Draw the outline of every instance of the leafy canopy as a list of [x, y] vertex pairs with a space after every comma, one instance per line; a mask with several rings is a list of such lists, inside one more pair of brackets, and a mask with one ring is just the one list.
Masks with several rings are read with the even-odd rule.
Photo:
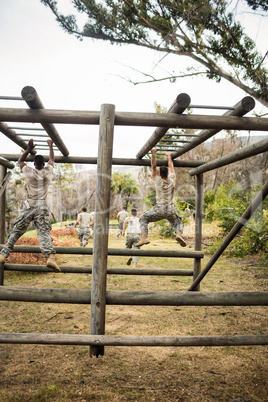
[[137, 194], [138, 192], [138, 188], [137, 184], [135, 180], [131, 178], [131, 174], [122, 174], [118, 172], [116, 172], [112, 175], [111, 184], [111, 189], [114, 194], [120, 194], [124, 197], [125, 196], [129, 197], [132, 194]]
[[[223, 78], [236, 85], [265, 105], [268, 106], [267, 69], [263, 66], [267, 55], [262, 55], [258, 52], [254, 41], [246, 34], [244, 29], [237, 19], [237, 4], [242, 2], [258, 12], [264, 12], [268, 10], [267, 0], [239, 0], [234, 2], [222, 0], [124, 0], [117, 1], [107, 0], [69, 0], [77, 12], [83, 14], [87, 19], [83, 27], [79, 28], [76, 15], [64, 15], [59, 12], [57, 1], [53, 0], [39, 0], [51, 9], [63, 29], [81, 39], [86, 37], [111, 41], [111, 43], [132, 44], [145, 47], [169, 54], [192, 58], [193, 66], [181, 76], [190, 75], [204, 74], [209, 78], [219, 80]], [[168, 79], [175, 81], [178, 76], [169, 75]]]

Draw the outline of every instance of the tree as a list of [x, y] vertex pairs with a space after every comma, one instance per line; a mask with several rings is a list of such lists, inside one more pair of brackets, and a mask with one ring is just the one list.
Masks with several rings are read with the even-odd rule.
[[[233, 10], [231, 7], [232, 1], [228, 2], [224, 0], [128, 0], [118, 1], [104, 0], [100, 1], [92, 0], [72, 0], [72, 4], [79, 13], [84, 13], [88, 19], [82, 28], [78, 27], [76, 15], [65, 16], [58, 11], [57, 0], [39, 0], [44, 4], [49, 7], [55, 15], [60, 25], [64, 30], [80, 39], [87, 37], [96, 39], [107, 40], [114, 44], [132, 44], [144, 47], [168, 54], [190, 57], [194, 65], [185, 72], [163, 78], [173, 81], [182, 76], [204, 75], [219, 82], [223, 78], [240, 88], [258, 100], [264, 105], [268, 107], [268, 91], [267, 84], [268, 72], [264, 65], [265, 58], [268, 54], [262, 55], [258, 52], [254, 41], [244, 32], [244, 27], [236, 20], [237, 6], [239, 2], [235, 0]], [[252, 10], [267, 11], [267, 0], [243, 0]]]
[[76, 176], [72, 163], [57, 163], [54, 168], [52, 182], [56, 188], [50, 190], [53, 199], [52, 203], [53, 207], [53, 213], [55, 217], [59, 214], [65, 216], [69, 211], [74, 209], [77, 205], [77, 198], [74, 190], [71, 185], [75, 180]]
[[129, 201], [131, 200], [130, 196], [133, 194], [137, 194], [139, 190], [136, 182], [133, 178], [132, 180], [130, 174], [122, 174], [118, 172], [116, 172], [112, 175], [111, 184], [111, 189], [114, 194], [120, 194], [120, 195], [123, 199], [124, 197], [125, 207], [128, 208]]

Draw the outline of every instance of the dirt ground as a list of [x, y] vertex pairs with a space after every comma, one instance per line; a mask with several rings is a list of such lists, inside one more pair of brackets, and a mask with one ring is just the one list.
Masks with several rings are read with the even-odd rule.
[[[235, 402], [258, 401], [268, 401], [267, 373], [268, 363], [267, 346], [215, 347], [105, 347], [105, 355], [98, 358], [90, 358], [88, 346], [54, 346], [1, 344], [0, 349], [0, 402], [27, 401], [142, 401], [231, 401]], [[246, 334], [259, 335], [267, 333], [267, 307], [237, 307], [107, 306], [106, 325], [106, 335], [221, 335]], [[89, 334], [90, 324], [90, 305], [30, 303], [0, 301], [0, 332], [71, 334]], [[203, 280], [201, 291], [267, 291], [267, 267], [257, 259], [236, 260], [223, 257]], [[91, 275], [85, 274], [25, 273], [5, 272], [5, 286], [31, 286], [35, 287], [85, 289], [91, 287]], [[191, 277], [130, 276], [108, 275], [107, 290], [187, 290], [192, 281]], [[149, 267], [190, 269], [194, 261], [187, 259], [177, 260], [173, 258], [148, 258], [140, 258], [139, 266]], [[56, 257], [59, 265], [78, 266], [91, 265], [91, 256], [59, 256]], [[174, 248], [174, 241], [154, 237], [147, 248]], [[107, 266], [126, 267], [125, 257], [110, 257]], [[124, 247], [124, 240], [112, 236], [110, 247]], [[203, 267], [210, 257], [207, 253], [201, 266]], [[62, 244], [70, 240], [62, 235]], [[78, 240], [73, 239], [74, 244], [79, 245]]]

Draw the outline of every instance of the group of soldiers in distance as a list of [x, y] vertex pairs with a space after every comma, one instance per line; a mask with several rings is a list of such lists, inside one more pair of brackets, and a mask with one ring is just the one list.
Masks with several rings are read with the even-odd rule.
[[[26, 178], [27, 188], [27, 197], [15, 222], [12, 230], [9, 234], [6, 243], [0, 252], [0, 263], [5, 263], [16, 242], [26, 231], [31, 221], [34, 223], [38, 236], [40, 248], [42, 253], [47, 260], [46, 266], [56, 272], [61, 272], [56, 262], [55, 255], [55, 251], [50, 233], [52, 228], [49, 216], [49, 210], [46, 201], [49, 186], [53, 173], [54, 161], [53, 140], [47, 140], [49, 148], [49, 159], [46, 167], [43, 155], [35, 155], [34, 160], [34, 168], [28, 166], [25, 162], [29, 153], [31, 153], [35, 146], [33, 139], [29, 139], [27, 148], [19, 158], [18, 161], [19, 167]], [[136, 209], [132, 207], [130, 217], [124, 208], [117, 215], [119, 231], [118, 236], [124, 236], [127, 229], [126, 242], [126, 248], [134, 248], [138, 249], [142, 246], [150, 243], [148, 236], [148, 223], [155, 222], [163, 219], [167, 219], [173, 227], [177, 242], [184, 248], [186, 243], [182, 236], [183, 230], [183, 224], [181, 219], [174, 204], [175, 176], [175, 172], [173, 163], [170, 152], [166, 152], [169, 167], [161, 166], [158, 171], [156, 159], [156, 148], [151, 148], [151, 158], [152, 178], [154, 182], [156, 191], [156, 203], [154, 207], [146, 211], [138, 218]], [[83, 207], [76, 220], [75, 227], [79, 224], [79, 230], [78, 234], [80, 242], [80, 246], [85, 247], [88, 243], [90, 236], [90, 227], [94, 228], [94, 212], [89, 214], [86, 207]], [[133, 268], [137, 267], [138, 256], [134, 256], [133, 261]], [[132, 261], [132, 256], [127, 260], [127, 265], [131, 265]]]

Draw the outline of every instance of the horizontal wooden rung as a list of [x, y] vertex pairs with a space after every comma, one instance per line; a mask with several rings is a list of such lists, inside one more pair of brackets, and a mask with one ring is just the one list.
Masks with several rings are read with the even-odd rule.
[[79, 345], [102, 346], [173, 346], [187, 347], [206, 346], [233, 346], [256, 345], [268, 345], [268, 335], [236, 335], [214, 336], [144, 336], [124, 335], [85, 335], [63, 334], [49, 334], [27, 333], [0, 333], [0, 343], [11, 344], [38, 344], [61, 345]]

